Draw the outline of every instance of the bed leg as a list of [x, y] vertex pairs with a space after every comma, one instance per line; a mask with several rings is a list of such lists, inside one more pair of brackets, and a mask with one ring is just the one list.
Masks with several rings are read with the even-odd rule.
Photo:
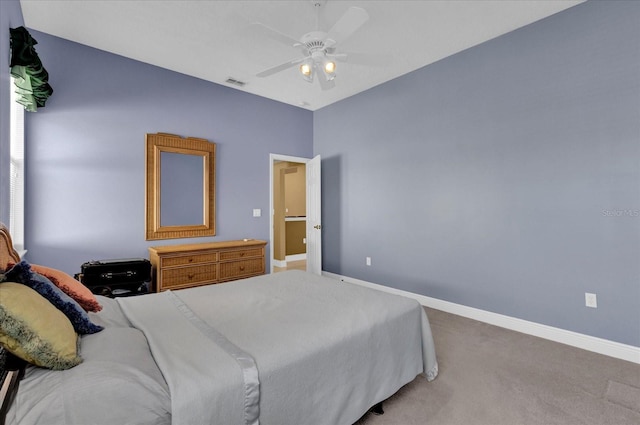
[[375, 415], [383, 415], [384, 413], [383, 406], [383, 402], [380, 402], [376, 404], [369, 410]]

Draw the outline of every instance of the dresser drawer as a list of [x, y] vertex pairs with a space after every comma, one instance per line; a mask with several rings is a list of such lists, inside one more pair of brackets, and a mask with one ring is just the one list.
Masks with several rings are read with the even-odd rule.
[[241, 277], [255, 275], [264, 273], [264, 262], [263, 258], [257, 258], [245, 260], [222, 263], [220, 263], [220, 272], [219, 279], [221, 280], [231, 278], [239, 278]]
[[162, 290], [169, 289], [174, 287], [191, 286], [195, 284], [207, 282], [214, 282], [217, 278], [217, 264], [207, 264], [196, 266], [167, 269], [163, 269], [161, 279]]
[[220, 251], [220, 261], [230, 260], [234, 260], [253, 257], [259, 257], [263, 256], [263, 248], [248, 248], [239, 250]]
[[189, 255], [177, 256], [169, 256], [162, 258], [162, 267], [169, 267], [203, 263], [210, 263], [218, 261], [218, 252], [207, 252], [205, 253], [197, 253]]

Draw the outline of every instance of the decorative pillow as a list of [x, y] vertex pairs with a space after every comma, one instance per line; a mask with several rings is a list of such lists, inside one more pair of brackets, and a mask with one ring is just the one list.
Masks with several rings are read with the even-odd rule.
[[31, 270], [34, 272], [44, 276], [49, 279], [52, 283], [76, 301], [84, 310], [94, 312], [100, 311], [102, 307], [92, 292], [80, 282], [64, 272], [59, 270], [39, 265], [31, 264]]
[[10, 282], [0, 283], [0, 345], [15, 355], [29, 362], [42, 367], [53, 369], [68, 369], [82, 362], [77, 351], [77, 336], [68, 318], [48, 301], [32, 289], [22, 284]]
[[89, 334], [99, 332], [103, 327], [92, 323], [87, 313], [79, 304], [57, 287], [47, 278], [32, 271], [28, 262], [23, 260], [4, 273], [4, 280], [21, 283], [31, 288], [48, 300], [52, 304], [66, 315], [71, 322], [76, 332], [80, 334]]

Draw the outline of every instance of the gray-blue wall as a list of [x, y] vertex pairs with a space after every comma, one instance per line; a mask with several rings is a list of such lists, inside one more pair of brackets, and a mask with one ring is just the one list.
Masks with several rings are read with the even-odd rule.
[[[38, 52], [49, 74], [54, 91], [45, 108], [26, 116], [26, 243], [28, 260], [37, 264], [44, 264], [72, 273], [78, 272], [82, 263], [92, 259], [148, 257], [147, 246], [183, 243], [194, 240], [145, 241], [145, 133], [163, 132], [208, 139], [217, 144], [216, 173], [216, 237], [198, 239], [199, 242], [245, 238], [269, 239], [269, 152], [308, 157], [312, 154], [312, 112], [121, 57], [32, 30], [32, 34], [38, 41]], [[262, 218], [253, 218], [253, 208], [262, 208]]]
[[[314, 153], [323, 156], [323, 267], [327, 271], [473, 307], [640, 347], [640, 20], [640, 2], [588, 2], [428, 66], [314, 113]], [[585, 291], [598, 294], [598, 309], [585, 308]], [[365, 256], [372, 256], [372, 266], [365, 266]]]

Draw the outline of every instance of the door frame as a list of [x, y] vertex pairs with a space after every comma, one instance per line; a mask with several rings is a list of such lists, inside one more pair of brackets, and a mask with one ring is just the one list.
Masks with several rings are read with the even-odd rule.
[[[270, 244], [270, 268], [269, 273], [273, 273], [274, 263], [274, 195], [273, 191], [274, 181], [274, 165], [276, 161], [280, 162], [285, 161], [297, 163], [303, 163], [305, 164], [313, 158], [308, 158], [269, 153], [269, 199], [270, 203], [269, 214]], [[305, 192], [305, 197], [307, 196]], [[308, 189], [308, 182], [307, 187]]]

